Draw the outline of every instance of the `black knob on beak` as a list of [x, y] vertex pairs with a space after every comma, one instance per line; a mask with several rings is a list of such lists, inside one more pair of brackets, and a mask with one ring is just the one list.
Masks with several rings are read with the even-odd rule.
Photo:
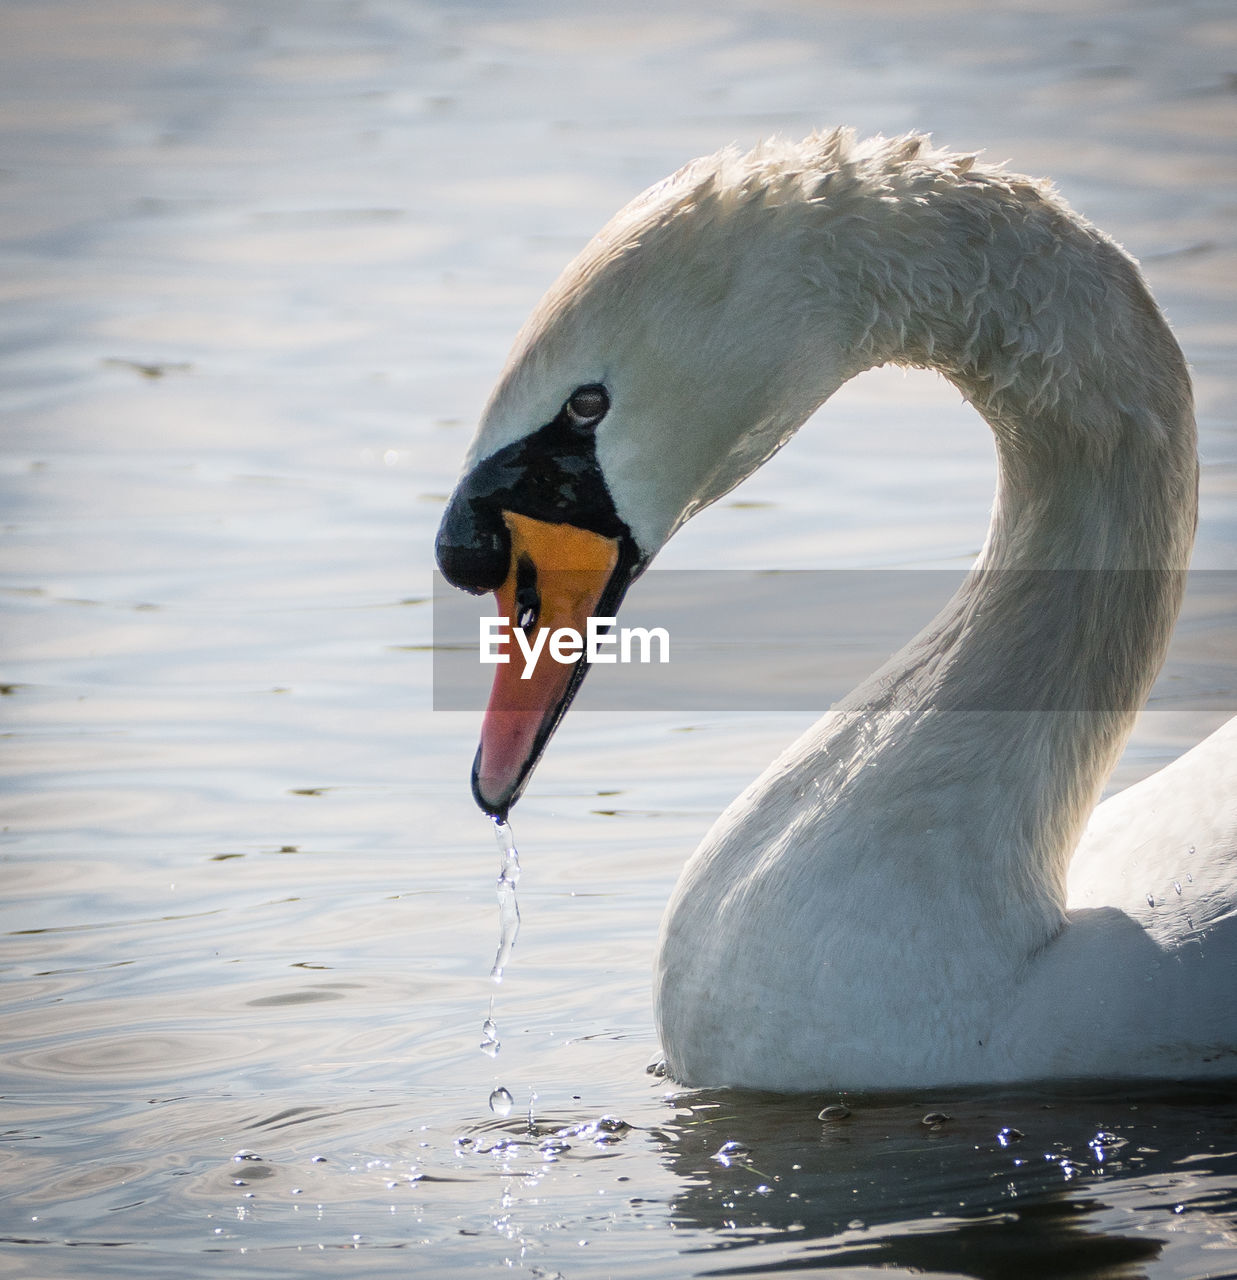
[[447, 506], [436, 538], [436, 557], [442, 573], [452, 585], [475, 594], [495, 590], [507, 577], [510, 561], [510, 533], [495, 502], [469, 492], [471, 476], [463, 481]]

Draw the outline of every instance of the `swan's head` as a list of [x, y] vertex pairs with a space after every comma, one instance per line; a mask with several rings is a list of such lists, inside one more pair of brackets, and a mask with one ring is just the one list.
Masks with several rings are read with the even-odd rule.
[[[587, 616], [612, 616], [630, 584], [684, 519], [725, 493], [768, 458], [853, 369], [842, 358], [842, 333], [856, 318], [819, 307], [827, 269], [804, 253], [810, 212], [821, 181], [822, 156], [772, 144], [747, 156], [726, 152], [688, 166], [623, 209], [568, 267], [525, 324], [482, 419], [438, 534], [438, 561], [447, 580], [474, 593], [496, 591], [501, 612], [530, 636], [568, 626], [583, 633]], [[540, 661], [531, 680], [522, 680], [518, 650], [510, 663], [499, 665], [473, 774], [474, 795], [485, 811], [503, 817], [516, 799], [586, 670], [583, 657], [573, 667]], [[816, 140], [817, 152], [839, 144], [832, 138]]]

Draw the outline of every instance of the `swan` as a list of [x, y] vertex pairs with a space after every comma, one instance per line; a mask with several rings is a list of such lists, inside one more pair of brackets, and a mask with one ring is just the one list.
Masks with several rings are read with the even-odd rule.
[[[503, 614], [528, 634], [615, 613], [625, 591], [680, 524], [760, 467], [846, 379], [888, 362], [939, 370], [983, 416], [995, 434], [999, 480], [986, 541], [959, 591], [916, 638], [804, 734], [722, 813], [684, 869], [663, 918], [655, 976], [656, 1020], [668, 1074], [683, 1084], [778, 1090], [890, 1089], [1055, 1079], [1237, 1076], [1237, 718], [1169, 767], [1093, 810], [1163, 659], [1180, 604], [1196, 521], [1197, 465], [1191, 388], [1183, 356], [1131, 258], [1041, 183], [936, 147], [924, 136], [864, 140], [839, 130], [695, 160], [621, 210], [566, 269], [521, 330], [475, 434], [437, 535], [438, 564], [454, 586], [496, 594]], [[507, 817], [587, 669], [585, 657], [519, 678], [517, 665], [498, 667], [472, 775], [475, 799], [496, 820]]]

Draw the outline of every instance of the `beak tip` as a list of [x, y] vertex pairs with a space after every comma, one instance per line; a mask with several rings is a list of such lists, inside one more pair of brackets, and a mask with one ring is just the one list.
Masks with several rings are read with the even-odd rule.
[[508, 788], [505, 793], [500, 789], [497, 798], [493, 799], [486, 793], [492, 780], [483, 780], [480, 771], [482, 751], [480, 747], [475, 757], [471, 774], [471, 788], [474, 799], [480, 809], [488, 816], [497, 822], [506, 823], [511, 808], [519, 794], [519, 788]]

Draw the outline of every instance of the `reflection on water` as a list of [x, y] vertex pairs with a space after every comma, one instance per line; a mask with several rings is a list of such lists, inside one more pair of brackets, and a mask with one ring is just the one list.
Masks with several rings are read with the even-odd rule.
[[[594, 14], [556, 3], [301, 6], [49, 0], [0, 8], [0, 250], [8, 311], [0, 325], [0, 606], [2, 610], [0, 990], [0, 1274], [152, 1276], [336, 1274], [351, 1256], [368, 1276], [506, 1268], [527, 1276], [679, 1275], [874, 1267], [980, 1276], [1189, 1276], [1237, 1270], [1233, 1103], [1203, 1092], [862, 1099], [789, 1100], [681, 1092], [643, 1070], [653, 1046], [648, 978], [659, 915], [681, 864], [715, 815], [811, 717], [681, 710], [569, 716], [521, 803], [523, 935], [491, 1018], [502, 1065], [476, 1049], [494, 933], [484, 820], [467, 793], [477, 714], [431, 711], [431, 543], [475, 418], [518, 324], [565, 260], [634, 191], [723, 142], [847, 121], [866, 131], [917, 128], [1055, 177], [1069, 198], [1141, 258], [1191, 357], [1204, 460], [1198, 569], [1235, 568], [1233, 254], [1224, 183], [1232, 129], [1232, 21], [1206, 0], [1133, 9], [1103, 2], [1046, 13], [1012, 4], [683, 6], [662, 14], [622, 1]], [[976, 551], [992, 495], [992, 448], [982, 426], [939, 380], [884, 371], [848, 386], [779, 458], [678, 536], [658, 563], [669, 569], [960, 569]], [[1139, 777], [1198, 739], [1216, 721], [1169, 678], [1159, 685], [1114, 785]], [[1230, 700], [1232, 599], [1196, 599], [1177, 652]]]
[[[685, 1096], [665, 1129], [672, 1141], [666, 1156], [685, 1188], [671, 1206], [676, 1221], [726, 1233], [728, 1258], [708, 1274], [757, 1274], [765, 1271], [864, 1265], [1012, 1280], [1050, 1276], [1145, 1274], [1133, 1264], [1161, 1258], [1185, 1243], [1200, 1211], [1237, 1208], [1233, 1189], [1198, 1200], [1199, 1175], [1232, 1179], [1237, 1170], [1231, 1127], [1237, 1115], [1229, 1092], [1077, 1096], [1057, 1088], [1039, 1097], [1000, 1095], [853, 1102], [845, 1118], [818, 1120], [802, 1102], [726, 1094]], [[724, 1136], [743, 1158], [718, 1161], [718, 1140]], [[1168, 1209], [1157, 1227], [1149, 1222]]]

